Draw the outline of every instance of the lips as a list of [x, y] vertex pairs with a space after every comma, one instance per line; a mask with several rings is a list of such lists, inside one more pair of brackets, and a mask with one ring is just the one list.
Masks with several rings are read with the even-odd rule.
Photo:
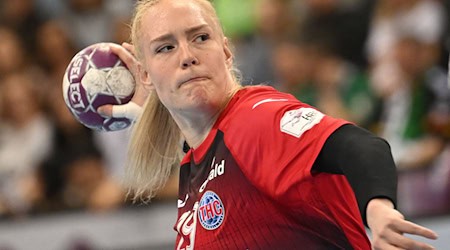
[[182, 82], [178, 85], [181, 87], [183, 85], [188, 83], [200, 81], [208, 79], [207, 77], [201, 76], [196, 76], [194, 77], [190, 77], [185, 80], [181, 81]]

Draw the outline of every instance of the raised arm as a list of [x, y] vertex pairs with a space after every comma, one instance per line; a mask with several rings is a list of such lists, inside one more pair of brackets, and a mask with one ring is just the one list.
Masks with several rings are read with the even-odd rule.
[[405, 233], [421, 236], [431, 239], [436, 239], [437, 235], [431, 230], [405, 220], [404, 216], [395, 208], [397, 187], [397, 181], [396, 168], [387, 142], [363, 129], [353, 125], [346, 125], [336, 130], [328, 139], [317, 158], [312, 171], [323, 172], [345, 175], [355, 193], [364, 223], [371, 229], [373, 249], [434, 249], [430, 245], [405, 237]]

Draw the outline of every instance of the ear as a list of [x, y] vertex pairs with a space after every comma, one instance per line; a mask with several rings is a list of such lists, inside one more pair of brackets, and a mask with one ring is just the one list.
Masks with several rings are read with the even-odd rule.
[[228, 68], [231, 68], [233, 64], [233, 54], [232, 54], [228, 40], [228, 38], [226, 37], [224, 37], [224, 43], [223, 41], [224, 47], [224, 51], [226, 59], [226, 63]]
[[144, 87], [144, 88], [148, 90], [152, 90], [154, 89], [154, 85], [153, 85], [149, 74], [148, 71], [146, 71], [142, 65], [142, 64], [139, 63], [138, 66], [138, 76], [140, 81]]

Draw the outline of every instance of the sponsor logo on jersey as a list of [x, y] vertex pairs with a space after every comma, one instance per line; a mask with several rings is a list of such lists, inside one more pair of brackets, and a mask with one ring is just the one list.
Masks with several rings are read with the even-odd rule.
[[218, 228], [222, 223], [224, 219], [225, 215], [225, 209], [223, 204], [221, 200], [217, 194], [211, 191], [206, 191], [202, 197], [199, 204], [198, 215], [198, 219], [200, 223], [205, 229], [209, 230], [213, 230]]
[[204, 182], [201, 186], [199, 190], [200, 193], [202, 193], [205, 189], [209, 181], [213, 180], [214, 179], [219, 176], [223, 175], [225, 171], [225, 160], [223, 160], [219, 163], [217, 163], [215, 162], [216, 158], [214, 157], [211, 164], [211, 169], [207, 179]]
[[285, 133], [289, 134], [298, 138], [300, 138], [302, 134], [310, 129], [320, 122], [324, 116], [322, 113], [312, 108], [301, 108], [295, 110], [287, 111], [281, 119], [280, 124], [280, 130]]

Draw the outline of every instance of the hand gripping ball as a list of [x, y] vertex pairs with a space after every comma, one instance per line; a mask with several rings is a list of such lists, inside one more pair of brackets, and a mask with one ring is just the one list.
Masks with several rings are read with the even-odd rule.
[[119, 57], [110, 50], [109, 43], [98, 43], [87, 47], [80, 51], [73, 57], [66, 70], [63, 80], [63, 95], [65, 103], [75, 118], [87, 127], [99, 131], [113, 131], [125, 129], [131, 125], [132, 121], [126, 118], [110, 118], [104, 117], [97, 113], [97, 107], [107, 104], [118, 105], [129, 102], [134, 92], [135, 86], [135, 82], [133, 76], [124, 63]]

